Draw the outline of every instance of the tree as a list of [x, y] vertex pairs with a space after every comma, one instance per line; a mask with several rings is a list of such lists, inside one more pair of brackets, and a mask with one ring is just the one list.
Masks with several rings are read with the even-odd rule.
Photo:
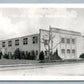
[[0, 52], [0, 60], [2, 56], [2, 52]]
[[39, 59], [41, 62], [42, 63], [44, 59], [44, 52], [42, 50], [39, 55]]
[[58, 51], [57, 48], [53, 55], [55, 58], [55, 60], [62, 60], [62, 58], [58, 55]]
[[[52, 35], [52, 31], [49, 31], [49, 33], [45, 34], [42, 39], [42, 43], [43, 43], [45, 48], [48, 53], [48, 55], [49, 61], [52, 55], [51, 54], [52, 50], [58, 46], [61, 42], [60, 40], [53, 48], [53, 39], [55, 38], [55, 34], [53, 37]], [[45, 39], [45, 37], [46, 37], [46, 38]]]
[[4, 54], [3, 56], [5, 59], [9, 59], [9, 55], [8, 54]]
[[83, 52], [80, 56], [80, 58], [84, 58], [84, 54]]
[[21, 59], [20, 54], [20, 50], [21, 49], [17, 48], [14, 53], [15, 59]]
[[26, 56], [24, 51], [20, 51], [20, 57], [21, 59], [25, 59], [25, 55]]

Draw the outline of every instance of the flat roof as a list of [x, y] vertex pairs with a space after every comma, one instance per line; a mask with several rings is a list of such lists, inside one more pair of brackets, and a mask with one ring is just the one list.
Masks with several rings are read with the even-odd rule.
[[38, 34], [34, 34], [22, 36], [13, 38], [6, 39], [4, 40], [0, 40], [0, 42], [3, 41], [16, 39], [21, 38], [28, 37], [26, 36], [30, 37], [29, 36], [39, 35], [39, 32]]

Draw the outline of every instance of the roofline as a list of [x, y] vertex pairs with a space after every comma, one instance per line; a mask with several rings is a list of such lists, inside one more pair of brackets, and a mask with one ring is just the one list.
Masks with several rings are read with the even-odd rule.
[[54, 29], [65, 31], [66, 31], [74, 33], [79, 33], [81, 36], [81, 33], [79, 32], [68, 30], [59, 28], [51, 27], [49, 28]]
[[0, 40], [0, 42], [3, 41], [16, 39], [25, 37], [29, 36], [28, 37], [30, 36], [39, 35], [39, 33], [35, 34], [34, 34], [22, 36], [13, 38], [2, 40]]

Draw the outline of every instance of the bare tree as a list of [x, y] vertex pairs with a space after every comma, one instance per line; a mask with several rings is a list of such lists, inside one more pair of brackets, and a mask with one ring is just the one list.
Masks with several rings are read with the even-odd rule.
[[[54, 40], [55, 36], [56, 35], [52, 36], [52, 32], [50, 30], [48, 35], [46, 34], [44, 35], [42, 39], [42, 43], [43, 43], [45, 48], [48, 53], [49, 60], [50, 62], [51, 51], [52, 53], [53, 49], [57, 47], [61, 42], [60, 40], [53, 48], [53, 38]], [[45, 38], [46, 35], [47, 38]]]

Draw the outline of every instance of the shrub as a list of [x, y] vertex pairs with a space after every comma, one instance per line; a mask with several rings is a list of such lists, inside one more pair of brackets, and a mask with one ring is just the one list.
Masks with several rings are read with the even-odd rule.
[[21, 49], [17, 48], [14, 53], [15, 59], [21, 59], [20, 54], [20, 50]]
[[26, 56], [25, 59], [29, 59], [30, 57], [30, 52], [26, 52]]
[[42, 50], [39, 55], [39, 59], [42, 63], [44, 59], [44, 52]]
[[1, 51], [0, 54], [0, 58], [1, 60], [2, 53]]
[[25, 53], [24, 51], [20, 51], [20, 59], [25, 59], [26, 54]]
[[55, 60], [62, 60], [62, 58], [58, 55], [58, 51], [57, 48], [53, 55]]
[[6, 54], [2, 56], [4, 57], [2, 58], [9, 59], [9, 55], [7, 54]]
[[84, 54], [83, 52], [80, 56], [80, 58], [84, 58]]
[[36, 55], [35, 54], [34, 50], [33, 49], [30, 53], [29, 58], [31, 60], [35, 60]]

